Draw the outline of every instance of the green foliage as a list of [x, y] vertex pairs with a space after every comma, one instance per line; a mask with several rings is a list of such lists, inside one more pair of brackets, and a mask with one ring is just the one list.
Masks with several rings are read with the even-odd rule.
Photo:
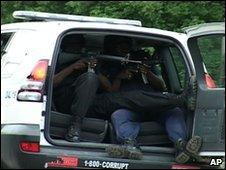
[[177, 49], [179, 48], [174, 47], [170, 47], [170, 51], [173, 58], [173, 61], [175, 65], [176, 71], [177, 71], [179, 80], [182, 88], [184, 88], [186, 81], [185, 72], [186, 74], [185, 69], [184, 63], [183, 61], [181, 52]]
[[64, 8], [61, 7], [64, 6], [65, 6], [65, 2], [59, 1], [1, 1], [1, 24], [8, 23], [16, 22], [16, 20], [12, 17], [12, 13], [17, 10], [25, 10], [32, 11], [49, 12], [62, 13], [64, 12]]
[[213, 78], [214, 79], [217, 86], [220, 87], [221, 87], [222, 83], [221, 78], [222, 75], [220, 74], [222, 71], [222, 49], [221, 50], [222, 44], [222, 36], [214, 35], [206, 37], [202, 37], [198, 39], [198, 43], [203, 60], [207, 68], [208, 72]]
[[5, 23], [16, 22], [12, 17], [13, 11], [18, 10], [28, 10], [45, 12], [49, 12], [80, 15], [108, 17], [126, 19], [134, 19], [142, 21], [143, 26], [147, 27], [151, 27], [170, 30], [173, 31], [180, 31], [184, 27], [205, 22], [220, 21], [224, 20], [224, 2], [218, 1], [214, 2], [208, 1], [193, 1], [191, 2], [171, 1], [108, 1], [1, 1], [1, 23]]

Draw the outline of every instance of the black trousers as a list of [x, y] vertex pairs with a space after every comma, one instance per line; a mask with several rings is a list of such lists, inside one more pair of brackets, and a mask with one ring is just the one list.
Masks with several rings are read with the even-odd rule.
[[56, 104], [59, 109], [59, 111], [63, 112], [67, 111], [74, 115], [75, 120], [81, 120], [85, 117], [87, 113], [92, 117], [99, 117], [104, 119], [108, 119], [113, 112], [117, 110], [122, 108], [131, 110], [135, 112], [140, 112], [145, 113], [151, 110], [151, 111], [156, 110], [160, 111], [164, 111], [181, 105], [181, 101], [177, 99], [175, 94], [171, 94], [169, 93], [165, 94], [158, 92], [152, 92], [141, 90], [137, 90], [122, 92], [108, 93], [96, 94], [99, 86], [99, 82], [97, 74], [87, 72], [78, 77], [73, 84], [69, 87], [64, 88], [61, 93], [62, 96], [58, 97]]
[[106, 119], [110, 118], [110, 115], [115, 111], [119, 109], [126, 109], [131, 110], [138, 113], [151, 113], [150, 111], [154, 112], [152, 111], [160, 112], [165, 111], [182, 105], [182, 101], [179, 99], [177, 99], [175, 94], [171, 94], [169, 93], [165, 94], [158, 92], [151, 92], [140, 90], [132, 90], [134, 91], [119, 92], [111, 93], [107, 93], [96, 95], [96, 96], [92, 104], [89, 108], [88, 112], [94, 115], [98, 115]]
[[71, 85], [61, 87], [54, 90], [54, 102], [57, 109], [59, 111], [63, 113], [72, 114], [75, 120], [78, 121], [82, 120], [85, 117], [89, 107], [93, 102], [98, 88], [99, 86], [99, 81], [97, 75], [93, 73], [89, 72], [85, 73], [84, 73], [77, 77]]

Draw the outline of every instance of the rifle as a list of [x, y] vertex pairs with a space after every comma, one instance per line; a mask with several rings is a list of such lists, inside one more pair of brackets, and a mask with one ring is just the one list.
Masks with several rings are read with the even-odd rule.
[[[133, 71], [138, 72], [139, 69], [141, 65], [145, 65], [146, 67], [151, 68], [151, 66], [146, 63], [148, 62], [145, 62], [137, 60], [131, 60], [130, 58], [130, 54], [128, 54], [124, 57], [115, 56], [111, 55], [107, 55], [94, 53], [87, 53], [85, 58], [89, 59], [88, 60], [88, 72], [95, 72], [93, 67], [91, 65], [91, 61], [94, 59], [98, 59], [112, 61], [116, 61], [120, 62], [122, 66], [130, 70], [135, 70]], [[142, 78], [145, 84], [148, 84], [148, 82], [147, 78], [145, 74], [141, 73]]]

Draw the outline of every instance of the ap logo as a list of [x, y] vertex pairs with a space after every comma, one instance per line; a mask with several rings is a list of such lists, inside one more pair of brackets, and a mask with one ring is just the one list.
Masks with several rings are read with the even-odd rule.
[[223, 162], [223, 160], [218, 158], [219, 159], [211, 159], [210, 164], [210, 165], [214, 166], [218, 166], [222, 164]]

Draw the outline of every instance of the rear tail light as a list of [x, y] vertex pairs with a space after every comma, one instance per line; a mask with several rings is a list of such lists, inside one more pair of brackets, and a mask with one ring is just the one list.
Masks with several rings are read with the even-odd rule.
[[208, 88], [216, 88], [216, 85], [214, 81], [210, 75], [209, 74], [205, 74], [205, 78], [204, 76], [205, 82]]
[[40, 146], [38, 142], [21, 142], [20, 145], [20, 149], [23, 151], [27, 152], [31, 152], [35, 153], [40, 152]]
[[32, 71], [29, 77], [28, 78], [34, 81], [44, 81], [46, 77], [48, 65], [48, 60], [39, 60], [38, 62]]
[[31, 72], [31, 74], [27, 77], [27, 81], [22, 85], [18, 93], [17, 98], [20, 101], [42, 101], [43, 92], [43, 88], [46, 78], [48, 66], [48, 60], [44, 59], [46, 60], [39, 60]]

